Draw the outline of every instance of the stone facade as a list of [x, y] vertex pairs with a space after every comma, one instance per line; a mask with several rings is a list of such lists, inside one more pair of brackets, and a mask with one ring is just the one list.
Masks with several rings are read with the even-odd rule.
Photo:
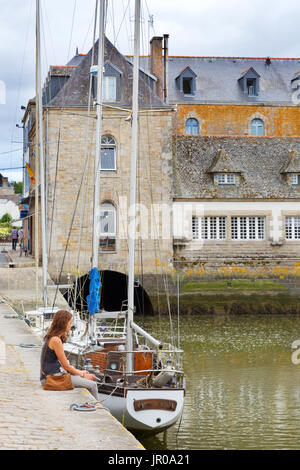
[[[49, 269], [52, 276], [57, 277], [66, 247], [67, 252], [62, 272], [75, 274], [77, 268], [77, 256], [81, 232], [79, 271], [80, 275], [86, 274], [90, 268], [92, 240], [92, 224], [95, 130], [94, 112], [89, 126], [90, 140], [88, 147], [88, 161], [84, 179], [83, 176], [87, 122], [87, 113], [81, 109], [72, 109], [72, 113], [68, 114], [61, 113], [59, 109], [50, 108], [48, 117], [49, 139], [55, 145], [49, 145], [48, 203], [48, 229], [51, 240], [51, 253], [49, 263]], [[143, 251], [143, 272], [148, 273], [155, 271], [159, 259], [167, 260], [172, 258], [172, 235], [162, 241], [156, 234], [156, 229], [161, 232], [163, 222], [159, 213], [160, 219], [151, 237], [151, 230], [154, 220], [151, 216], [151, 206], [166, 204], [169, 208], [172, 204], [171, 184], [172, 180], [172, 149], [170, 132], [172, 121], [171, 111], [157, 112], [150, 110], [139, 118], [139, 155], [137, 200], [139, 204], [137, 228], [139, 233], [136, 243], [138, 249], [142, 237]], [[116, 249], [112, 252], [99, 251], [99, 269], [110, 270], [126, 273], [128, 262], [127, 219], [129, 200], [130, 178], [131, 124], [125, 119], [129, 115], [122, 111], [106, 110], [103, 117], [102, 134], [112, 136], [116, 143], [116, 171], [101, 171], [100, 180], [100, 203], [109, 202], [116, 208]], [[52, 224], [52, 209], [56, 170], [57, 172], [53, 218]], [[136, 263], [136, 273], [141, 271], [140, 260], [137, 252]], [[60, 128], [59, 157], [57, 161], [57, 145]], [[78, 193], [82, 178], [83, 182], [79, 198]], [[73, 217], [71, 236], [68, 237]]]

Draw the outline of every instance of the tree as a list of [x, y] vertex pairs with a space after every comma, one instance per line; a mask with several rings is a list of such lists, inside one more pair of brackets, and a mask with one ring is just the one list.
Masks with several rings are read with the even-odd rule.
[[13, 182], [14, 186], [14, 190], [15, 194], [22, 194], [23, 192], [23, 184], [22, 180], [21, 182], [15, 182], [17, 181]]
[[9, 213], [5, 213], [0, 220], [1, 225], [3, 223], [11, 223], [12, 219], [12, 217]]

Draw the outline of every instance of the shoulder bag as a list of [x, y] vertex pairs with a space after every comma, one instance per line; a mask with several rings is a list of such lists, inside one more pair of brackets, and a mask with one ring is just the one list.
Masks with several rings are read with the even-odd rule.
[[74, 389], [74, 386], [71, 379], [71, 374], [67, 373], [60, 375], [46, 375], [43, 369], [43, 366], [46, 352], [48, 347], [48, 342], [45, 347], [41, 369], [42, 372], [46, 378], [46, 381], [43, 387], [44, 390], [61, 391]]

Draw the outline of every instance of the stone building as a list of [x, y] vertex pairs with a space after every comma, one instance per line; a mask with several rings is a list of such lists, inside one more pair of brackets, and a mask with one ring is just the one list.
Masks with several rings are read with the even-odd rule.
[[[155, 278], [161, 286], [166, 275], [171, 279], [170, 293], [176, 290], [176, 276], [182, 280], [182, 285], [191, 280], [229, 278], [293, 280], [294, 292], [299, 292], [297, 283], [300, 273], [300, 112], [299, 103], [300, 59], [224, 57], [181, 57], [168, 55], [168, 35], [151, 39], [151, 54], [140, 58], [140, 87], [138, 199], [141, 204], [138, 247], [144, 255], [137, 254], [136, 276], [143, 274], [143, 284], [151, 296]], [[50, 254], [49, 271], [57, 280], [61, 272], [86, 274], [90, 266], [92, 189], [95, 127], [95, 106], [91, 106], [90, 119], [88, 113], [89, 76], [93, 74], [92, 91], [96, 80], [91, 51], [85, 56], [77, 56], [65, 67], [51, 67], [45, 88], [44, 101], [48, 194], [47, 214]], [[105, 50], [104, 95], [101, 166], [100, 231], [100, 268], [106, 272], [126, 274], [127, 258], [126, 226], [129, 195], [129, 171], [131, 131], [130, 118], [132, 79], [132, 57], [125, 57], [106, 39]], [[32, 125], [30, 132], [33, 151], [34, 129]], [[83, 174], [85, 160], [88, 166]]]
[[[96, 120], [95, 93], [97, 76], [95, 64], [96, 58], [92, 64], [92, 56], [98, 58], [97, 42], [95, 48], [86, 55], [75, 58], [65, 67], [51, 67], [44, 89], [43, 99], [47, 190], [47, 224], [49, 259], [49, 273], [55, 281], [65, 280], [69, 272], [73, 279], [76, 274], [85, 278], [91, 266], [95, 139]], [[128, 260], [127, 220], [129, 211], [131, 128], [132, 63], [126, 58], [106, 39], [105, 48], [101, 166], [100, 173], [99, 226], [100, 237], [99, 256], [99, 269], [108, 275], [116, 290], [118, 278], [122, 275], [122, 288], [126, 287], [125, 276], [127, 272]], [[172, 261], [173, 251], [171, 230], [164, 239], [159, 236], [163, 224], [160, 206], [172, 207], [172, 126], [173, 110], [160, 99], [157, 93], [157, 78], [141, 69], [139, 79], [139, 160], [137, 172], [137, 196], [138, 208], [136, 272], [138, 277], [155, 273], [159, 267]], [[25, 134], [29, 136], [28, 159], [31, 167], [35, 172], [35, 136], [34, 101], [30, 101], [24, 117]], [[31, 214], [34, 214], [34, 188], [29, 180], [26, 188]], [[34, 251], [34, 219], [31, 229], [32, 248]], [[90, 82], [91, 86], [91, 106], [88, 112]]]
[[[162, 64], [167, 62], [167, 102], [177, 108], [173, 123], [173, 193], [174, 211], [184, 205], [187, 209], [187, 229], [183, 237], [174, 239], [174, 262], [184, 267], [185, 271], [200, 276], [211, 275], [281, 277], [300, 275], [300, 101], [299, 90], [300, 80], [299, 59], [228, 57], [185, 57], [171, 56], [164, 59], [166, 44], [164, 38], [155, 38]], [[143, 68], [151, 70], [152, 57], [143, 57]]]

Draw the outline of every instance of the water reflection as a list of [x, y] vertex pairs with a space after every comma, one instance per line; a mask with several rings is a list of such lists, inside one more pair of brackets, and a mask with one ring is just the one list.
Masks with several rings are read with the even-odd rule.
[[[296, 339], [300, 339], [300, 316], [271, 316], [203, 317], [187, 317], [181, 320], [181, 339], [185, 354], [184, 366], [187, 384], [187, 390], [184, 411], [181, 421], [164, 434], [141, 440], [147, 449], [300, 449], [300, 367], [291, 363], [291, 344]], [[147, 319], [147, 330], [151, 329], [153, 334], [157, 331], [167, 331], [167, 319], [162, 318], [158, 320]]]

